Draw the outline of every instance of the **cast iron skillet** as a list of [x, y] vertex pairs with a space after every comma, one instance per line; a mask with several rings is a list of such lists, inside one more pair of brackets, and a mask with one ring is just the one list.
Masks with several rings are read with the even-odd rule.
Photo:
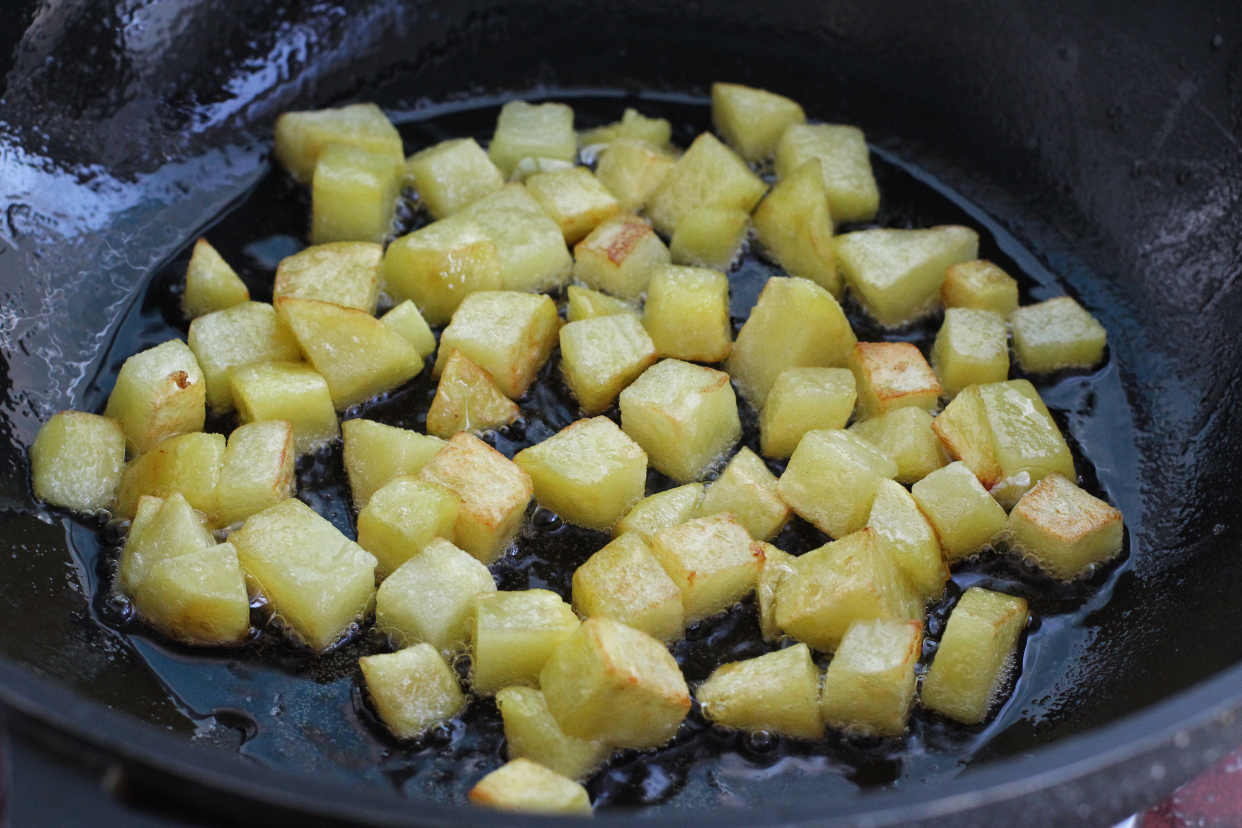
[[1081, 646], [1063, 654], [1068, 682], [1040, 701], [1039, 713], [994, 736], [966, 773], [950, 781], [842, 798], [799, 790], [758, 809], [677, 810], [651, 815], [662, 824], [896, 825], [954, 821], [961, 825], [1103, 824], [1153, 800], [1242, 739], [1242, 632], [1242, 562], [1234, 550], [1241, 451], [1237, 420], [1241, 252], [1242, 25], [1230, 3], [1180, 3], [1138, 11], [1123, 3], [1089, 13], [1061, 0], [971, 6], [912, 2], [667, 4], [630, 2], [272, 4], [204, 0], [141, 6], [47, 2], [18, 9], [8, 33], [23, 31], [0, 104], [0, 182], [6, 217], [0, 228], [0, 396], [0, 505], [7, 556], [0, 557], [0, 695], [35, 728], [103, 750], [128, 767], [135, 783], [193, 811], [216, 813], [238, 823], [533, 824], [538, 822], [405, 798], [319, 776], [268, 770], [208, 746], [246, 740], [248, 723], [224, 708], [189, 717], [131, 643], [98, 623], [73, 548], [82, 531], [30, 503], [24, 448], [50, 413], [100, 398], [92, 379], [109, 367], [108, 347], [147, 279], [263, 177], [265, 142], [277, 112], [365, 97], [400, 113], [479, 96], [597, 87], [653, 96], [700, 92], [721, 77], [775, 89], [798, 99], [817, 117], [859, 124], [886, 151], [950, 186], [1023, 246], [1008, 251], [1092, 308], [1110, 330], [1110, 383], [1128, 405], [1081, 414], [1136, 440], [1138, 452], [1089, 452], [1110, 495], [1126, 507], [1132, 555], [1109, 583], [1112, 599], [1081, 619]]

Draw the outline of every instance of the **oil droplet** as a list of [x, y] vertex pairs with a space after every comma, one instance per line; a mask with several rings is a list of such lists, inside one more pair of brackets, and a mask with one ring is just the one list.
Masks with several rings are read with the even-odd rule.
[[771, 731], [760, 729], [746, 734], [743, 740], [746, 749], [754, 753], [761, 754], [765, 754], [775, 750], [779, 743], [779, 736]]
[[547, 533], [555, 532], [563, 526], [563, 522], [559, 515], [541, 507], [536, 509], [531, 518], [532, 524], [536, 531]]

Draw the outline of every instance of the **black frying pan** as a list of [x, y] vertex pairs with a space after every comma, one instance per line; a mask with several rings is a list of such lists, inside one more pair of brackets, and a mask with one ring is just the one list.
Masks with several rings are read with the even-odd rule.
[[[884, 187], [904, 187], [983, 229], [993, 254], [1028, 274], [1028, 299], [1066, 290], [1078, 296], [1110, 330], [1110, 363], [1098, 385], [1061, 410], [1062, 422], [1094, 461], [1093, 478], [1127, 513], [1131, 553], [1078, 606], [1040, 651], [1005, 720], [970, 742], [966, 772], [892, 773], [870, 752], [820, 786], [754, 787], [763, 808], [653, 811], [662, 823], [870, 825], [931, 823], [1101, 825], [1155, 799], [1241, 739], [1241, 563], [1234, 549], [1242, 449], [1237, 438], [1239, 272], [1242, 268], [1242, 21], [1230, 3], [1177, 3], [1163, 9], [1079, 8], [1065, 2], [961, 4], [885, 3], [690, 4], [672, 9], [656, 3], [362, 3], [346, 8], [204, 0], [112, 9], [91, 3], [8, 7], [3, 36], [22, 34], [0, 104], [0, 184], [6, 221], [0, 227], [1, 503], [7, 555], [0, 559], [0, 692], [29, 728], [121, 759], [136, 789], [244, 823], [365, 822], [380, 824], [536, 824], [470, 810], [356, 780], [356, 768], [385, 757], [331, 752], [332, 734], [304, 733], [320, 757], [259, 764], [238, 759], [271, 731], [246, 705], [207, 707], [188, 695], [184, 654], [141, 636], [120, 635], [93, 594], [92, 531], [38, 511], [28, 494], [24, 448], [51, 412], [101, 404], [127, 345], [161, 331], [164, 269], [196, 235], [255, 187], [279, 190], [279, 176], [264, 178], [264, 143], [277, 112], [365, 97], [415, 120], [404, 128], [427, 142], [472, 120], [486, 95], [605, 88], [675, 109], [721, 77], [776, 90], [800, 100], [814, 117], [860, 124], [875, 143]], [[272, 717], [336, 703], [331, 660], [301, 675], [304, 694]], [[428, 107], [468, 100], [461, 113], [427, 121]], [[598, 93], [583, 99], [582, 111], [603, 107]]]

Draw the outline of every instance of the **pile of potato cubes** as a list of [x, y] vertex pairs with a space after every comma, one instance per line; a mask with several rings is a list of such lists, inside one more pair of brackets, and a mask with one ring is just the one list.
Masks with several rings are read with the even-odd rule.
[[[494, 697], [503, 717], [510, 763], [479, 781], [471, 799], [492, 808], [590, 814], [584, 780], [620, 749], [657, 750], [676, 735], [696, 696], [706, 717], [724, 726], [818, 740], [828, 727], [873, 737], [903, 734], [913, 702], [968, 725], [984, 721], [1004, 690], [1029, 613], [1022, 598], [970, 588], [956, 605], [919, 689], [925, 610], [942, 595], [952, 566], [991, 546], [1007, 544], [1061, 580], [1122, 551], [1121, 513], [1078, 487], [1072, 453], [1032, 383], [1010, 377], [1010, 353], [1028, 376], [1101, 362], [1106, 332], [1070, 297], [1019, 308], [1017, 282], [978, 256], [978, 235], [962, 226], [835, 233], [837, 224], [871, 221], [880, 199], [860, 129], [808, 122], [799, 104], [766, 91], [718, 83], [711, 92], [716, 133], [702, 133], [684, 152], [670, 144], [671, 124], [627, 109], [620, 122], [578, 134], [568, 105], [515, 101], [503, 106], [489, 147], [457, 138], [405, 157], [399, 133], [376, 105], [284, 114], [276, 124], [276, 158], [312, 191], [311, 246], [279, 263], [270, 304], [251, 301], [243, 281], [205, 239], [195, 244], [183, 293], [190, 334], [128, 358], [102, 415], [66, 410], [46, 423], [30, 451], [34, 491], [46, 503], [85, 514], [105, 510], [131, 523], [115, 585], [144, 621], [170, 638], [197, 645], [237, 645], [249, 637], [251, 599], [259, 596], [285, 636], [314, 652], [331, 649], [373, 617], [400, 650], [360, 659], [371, 705], [398, 739], [413, 739], [479, 697]], [[613, 536], [573, 573], [571, 601], [548, 590], [499, 591], [488, 567], [512, 548], [533, 500], [568, 522]], [[764, 638], [792, 645], [722, 667], [691, 689], [668, 648], [693, 623], [738, 603], [754, 592]], [[521, 417], [518, 405], [555, 355], [584, 418], [508, 459], [480, 437]], [[295, 459], [340, 438], [358, 522], [352, 540], [295, 496]], [[400, 386], [429, 366], [439, 382], [424, 435], [340, 413]], [[840, 305], [847, 291], [885, 328], [944, 311], [930, 361], [909, 342], [858, 342]], [[750, 243], [778, 267], [735, 339], [729, 315], [729, 268]], [[833, 539], [798, 557], [769, 544], [795, 514]], [[393, 240], [394, 205], [405, 187], [434, 221]], [[758, 412], [762, 457], [740, 444], [742, 404]], [[229, 436], [203, 432], [207, 410], [237, 417]], [[668, 476], [677, 487], [648, 494], [648, 470]], [[472, 657], [466, 690], [451, 663], [463, 651]]]

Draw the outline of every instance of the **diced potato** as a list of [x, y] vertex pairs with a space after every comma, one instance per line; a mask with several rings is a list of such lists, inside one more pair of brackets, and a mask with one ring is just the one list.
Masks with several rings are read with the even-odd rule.
[[663, 641], [669, 641], [682, 636], [684, 615], [681, 590], [665, 571], [639, 533], [631, 532], [619, 537], [594, 554], [576, 570], [573, 576], [572, 594], [574, 609], [585, 617], [606, 616]]
[[560, 227], [566, 243], [572, 245], [584, 238], [603, 221], [621, 212], [617, 200], [596, 178], [589, 170], [583, 167], [572, 167], [558, 171], [535, 174], [525, 181], [528, 191]]
[[483, 592], [476, 595], [473, 625], [473, 656], [471, 680], [474, 692], [483, 695], [493, 695], [502, 688], [513, 685], [537, 686], [541, 670], [553, 651], [578, 628], [580, 622], [569, 605], [563, 602], [557, 594], [546, 590], [533, 589], [517, 592]]
[[577, 142], [573, 127], [574, 115], [571, 107], [557, 103], [533, 105], [523, 101], [511, 101], [502, 107], [488, 152], [491, 160], [506, 177], [521, 159], [528, 157], [550, 158], [571, 162], [576, 158]]
[[815, 649], [830, 652], [837, 649], [850, 626], [856, 622], [879, 620], [917, 620], [922, 618], [922, 603], [894, 561], [880, 545], [873, 530], [866, 528], [798, 557], [792, 565], [793, 571], [781, 578], [776, 590], [776, 621], [781, 631]]
[[400, 190], [401, 162], [384, 153], [375, 153], [347, 144], [329, 144], [321, 153], [314, 172], [312, 190], [312, 223], [310, 238], [314, 244], [351, 241], [364, 242], [382, 242], [392, 232], [396, 203]]
[[627, 533], [635, 533], [649, 544], [654, 536], [663, 529], [683, 523], [691, 518], [698, 504], [704, 495], [704, 486], [699, 483], [691, 483], [646, 497], [633, 507], [614, 527], [613, 536], [619, 537]]
[[401, 475], [416, 475], [447, 443], [442, 439], [364, 419], [351, 419], [342, 424], [344, 466], [348, 476], [355, 506], [359, 510], [366, 506], [374, 492]]
[[324, 651], [351, 634], [356, 622], [370, 612], [375, 594], [375, 558], [345, 536], [329, 522], [297, 498], [290, 498], [249, 518], [241, 529], [231, 534], [229, 540], [236, 548], [241, 565], [257, 589], [268, 601], [274, 616], [280, 618], [294, 636], [313, 650]]
[[306, 359], [326, 381], [334, 406], [340, 411], [404, 384], [422, 370], [423, 360], [408, 341], [368, 313], [320, 301], [285, 297], [276, 300], [276, 311], [293, 332]]
[[651, 466], [681, 483], [693, 481], [734, 445], [742, 434], [736, 400], [727, 373], [677, 360], [664, 360], [653, 366], [620, 394], [622, 427], [647, 453]]
[[539, 764], [519, 757], [490, 773], [477, 783], [469, 795], [472, 804], [497, 810], [537, 814], [589, 817], [593, 814], [588, 792], [579, 784]]
[[192, 507], [211, 517], [218, 512], [217, 485], [225, 453], [226, 441], [223, 435], [196, 432], [168, 438], [144, 454], [129, 461], [123, 470], [114, 511], [115, 516], [124, 519], [134, 516], [140, 497], [147, 496], [166, 498], [175, 493], [183, 494]]
[[249, 292], [244, 282], [205, 238], [199, 238], [195, 244], [187, 270], [182, 305], [183, 312], [189, 320], [212, 312], [228, 308], [249, 301]]
[[371, 102], [332, 109], [283, 113], [277, 120], [275, 128], [275, 156], [300, 183], [310, 183], [319, 157], [325, 147], [332, 143], [348, 144], [390, 157], [394, 164], [400, 164], [403, 158], [403, 149], [400, 135], [381, 109]]
[[360, 310], [374, 315], [377, 306], [380, 283], [379, 269], [384, 252], [380, 244], [361, 241], [341, 241], [315, 245], [282, 260], [277, 268], [273, 292], [274, 299], [285, 296], [318, 300]]
[[786, 576], [794, 571], [795, 557], [767, 543], [762, 543], [765, 560], [757, 582], [756, 594], [762, 637], [769, 642], [781, 639], [782, 633], [777, 622], [776, 611], [776, 598], [780, 583]]
[[750, 227], [750, 215], [745, 211], [728, 207], [706, 206], [686, 212], [678, 221], [670, 242], [670, 254], [674, 262], [681, 265], [711, 268], [726, 272], [736, 259]]
[[1019, 637], [1028, 619], [1027, 602], [1020, 598], [979, 588], [967, 589], [952, 611], [930, 668], [923, 683], [920, 696], [922, 705], [966, 724], [979, 724], [999, 700], [997, 696], [1015, 665]]
[[508, 177], [508, 181], [525, 183], [531, 177], [539, 174], [557, 172], [575, 168], [575, 163], [555, 159], [532, 157], [527, 157], [520, 160]]
[[380, 317], [380, 321], [406, 339], [424, 359], [436, 350], [437, 344], [435, 337], [427, 323], [412, 300], [405, 300]]
[[52, 505], [80, 512], [93, 512], [110, 507], [117, 495], [125, 462], [125, 432], [118, 421], [97, 415], [74, 411], [64, 411], [55, 415], [43, 425], [30, 449], [31, 474], [34, 493], [39, 500]]
[[839, 298], [843, 295], [842, 281], [837, 269], [833, 241], [833, 220], [819, 160], [813, 157], [778, 183], [754, 212], [754, 220], [759, 239], [767, 253], [789, 274], [811, 280]]
[[998, 266], [986, 260], [973, 260], [952, 265], [947, 269], [941, 291], [942, 302], [946, 308], [969, 308], [992, 311], [1006, 317], [1018, 308], [1019, 291], [1017, 282]]
[[716, 128], [730, 145], [747, 161], [758, 162], [772, 155], [785, 129], [794, 124], [805, 124], [806, 118], [802, 107], [791, 99], [763, 90], [735, 84], [714, 83], [711, 89], [713, 122]]
[[259, 421], [239, 426], [228, 438], [216, 488], [218, 508], [216, 525], [227, 526], [243, 521], [252, 515], [293, 496], [295, 489], [296, 442], [292, 425], [285, 421]]
[[671, 122], [662, 118], [648, 118], [632, 108], [626, 108], [620, 121], [601, 127], [585, 131], [579, 134], [579, 144], [584, 147], [602, 144], [609, 144], [619, 139], [634, 139], [644, 141], [659, 147], [667, 146], [671, 139]]
[[883, 415], [857, 423], [850, 427], [850, 431], [873, 445], [896, 461], [898, 472], [895, 480], [904, 485], [911, 485], [937, 469], [946, 465], [948, 461], [941, 443], [933, 429], [934, 419], [922, 408], [907, 407], [895, 409]]
[[448, 322], [464, 298], [475, 291], [500, 289], [503, 285], [502, 264], [496, 243], [486, 236], [482, 227], [471, 219], [459, 215], [429, 225], [393, 241], [385, 253], [381, 269], [386, 291], [397, 301], [412, 301], [429, 324], [442, 325]]
[[528, 473], [533, 484], [535, 497], [542, 506], [555, 512], [566, 522], [598, 530], [609, 530], [644, 494], [647, 470], [646, 453], [610, 419], [601, 416], [577, 421], [543, 442], [518, 452], [513, 461]]
[[854, 623], [846, 632], [824, 678], [821, 708], [826, 723], [854, 735], [894, 737], [904, 733], [916, 690], [916, 669], [921, 653], [923, 624], [919, 621], [876, 620]]
[[1090, 368], [1102, 362], [1106, 339], [1106, 330], [1071, 297], [1059, 297], [1034, 305], [1017, 309], [1010, 317], [1014, 333], [1014, 348], [1018, 362], [1025, 371], [1035, 374], [1049, 373], [1066, 368]]
[[790, 517], [790, 509], [776, 494], [777, 479], [762, 460], [748, 448], [743, 447], [728, 464], [718, 479], [708, 486], [706, 495], [695, 511], [695, 517], [706, 517], [723, 512], [730, 512], [739, 524], [756, 540], [765, 541], [779, 533]]
[[652, 553], [681, 590], [684, 613], [686, 622], [707, 617], [743, 599], [755, 586], [764, 561], [763, 549], [729, 513], [723, 513], [704, 518], [697, 518], [661, 531], [651, 541]]
[[597, 179], [615, 196], [622, 212], [632, 212], [640, 209], [662, 183], [674, 165], [675, 159], [663, 149], [644, 140], [622, 137], [617, 137], [600, 155], [596, 169]]
[[883, 479], [894, 479], [897, 473], [896, 463], [879, 449], [848, 431], [826, 429], [807, 432], [798, 445], [777, 485], [777, 494], [792, 510], [833, 538], [842, 538], [866, 526], [879, 483]]
[[194, 320], [189, 327], [188, 343], [200, 366], [206, 383], [206, 402], [215, 413], [227, 413], [235, 408], [229, 372], [239, 366], [270, 362], [300, 362], [301, 352], [291, 331], [277, 316], [273, 307], [265, 303], [247, 302], [231, 308], [207, 314]]
[[879, 192], [871, 167], [868, 148], [862, 131], [850, 126], [823, 124], [793, 124], [783, 132], [777, 145], [775, 156], [775, 170], [779, 180], [784, 180], [813, 158], [819, 160], [831, 214], [838, 223], [869, 221], [875, 217], [879, 204]]
[[454, 314], [452, 322], [442, 333], [435, 371], [436, 376], [440, 375], [455, 348], [490, 374], [499, 389], [513, 400], [523, 395], [549, 357], [557, 342], [561, 322], [554, 302], [548, 296], [505, 291], [484, 291], [469, 295]]
[[141, 454], [169, 436], [202, 430], [205, 420], [206, 382], [193, 352], [182, 340], [175, 339], [130, 356], [122, 366], [103, 415], [119, 422], [124, 429], [128, 448], [132, 453]]
[[939, 599], [950, 576], [946, 560], [935, 531], [921, 511], [910, 493], [899, 483], [883, 479], [879, 484], [867, 525], [874, 532], [877, 545], [888, 553], [924, 601], [933, 601]]
[[327, 383], [321, 375], [308, 365], [288, 362], [266, 362], [234, 368], [229, 373], [231, 394], [243, 423], [271, 420], [284, 420], [292, 425], [298, 454], [309, 452], [336, 438], [341, 433]]
[[1054, 577], [1064, 580], [1073, 579], [1088, 566], [1109, 560], [1121, 552], [1123, 543], [1123, 525], [1121, 512], [1084, 491], [1061, 474], [1053, 471], [1022, 497], [1009, 515], [1008, 525], [1014, 550], [1037, 561], [1042, 568]]
[[942, 390], [935, 374], [917, 347], [909, 342], [864, 342], [855, 345], [847, 360], [847, 365], [853, 373], [857, 384], [860, 415], [863, 419], [879, 416], [902, 407], [918, 407], [929, 411], [938, 405]]
[[750, 315], [737, 336], [732, 353], [724, 367], [737, 382], [744, 397], [756, 408], [762, 408], [777, 377], [788, 368], [844, 366], [847, 357], [857, 340], [841, 307], [828, 291], [806, 279], [774, 277], [768, 280]]
[[412, 180], [420, 200], [434, 218], [441, 219], [500, 189], [504, 183], [504, 177], [473, 138], [463, 138], [444, 141], [410, 156], [406, 161], [406, 173]]
[[675, 162], [646, 202], [646, 209], [658, 231], [668, 236], [673, 233], [681, 217], [693, 209], [708, 206], [721, 206], [750, 212], [766, 192], [767, 186], [735, 153], [709, 133], [702, 133], [692, 144], [683, 156]]
[[460, 432], [419, 471], [419, 479], [444, 486], [454, 492], [461, 501], [455, 532], [457, 545], [485, 564], [490, 564], [500, 556], [520, 527], [533, 492], [530, 476], [520, 467], [474, 436]]
[[713, 363], [723, 361], [732, 351], [732, 337], [729, 310], [729, 284], [726, 275], [710, 269], [663, 265], [652, 269], [642, 321], [661, 358], [669, 357], [682, 360]]
[[395, 639], [398, 646], [408, 646], [425, 641], [443, 653], [452, 653], [464, 649], [471, 639], [476, 595], [496, 592], [494, 580], [485, 566], [467, 553], [443, 538], [432, 538], [418, 554], [412, 556], [383, 581], [376, 594], [376, 626]]
[[1006, 526], [1006, 512], [983, 487], [970, 469], [960, 462], [955, 462], [930, 474], [912, 487], [912, 496], [934, 529], [948, 561], [952, 563], [969, 556], [989, 545]]
[[1009, 370], [1008, 339], [1004, 319], [992, 311], [963, 308], [948, 308], [945, 313], [945, 319], [937, 335], [931, 355], [931, 363], [947, 397], [951, 399], [967, 386], [1007, 380]]
[[455, 528], [460, 506], [458, 497], [443, 486], [421, 481], [412, 476], [404, 475], [394, 479], [374, 493], [358, 516], [357, 527], [358, 544], [377, 558], [376, 576], [382, 580], [420, 552], [433, 539], [439, 537], [452, 542], [455, 538]]
[[585, 412], [591, 414], [602, 412], [613, 404], [621, 392], [657, 361], [656, 346], [636, 316], [628, 313], [596, 317], [568, 323], [559, 332], [563, 372], [567, 383]]
[[1027, 380], [1015, 380], [978, 386], [991, 435], [994, 453], [1002, 478], [990, 488], [992, 494], [1005, 508], [1011, 508], [1022, 495], [1049, 473], [1058, 472], [1073, 481], [1077, 480], [1073, 457], [1063, 436], [1035, 388]]
[[791, 456], [803, 436], [811, 430], [844, 428], [853, 412], [857, 395], [854, 375], [846, 368], [788, 368], [777, 376], [760, 413], [761, 449], [765, 457], [786, 458]]
[[806, 644], [799, 644], [758, 657], [724, 664], [695, 690], [705, 718], [720, 725], [749, 731], [764, 730], [802, 739], [820, 739], [823, 734], [823, 721], [819, 710], [820, 675]]
[[934, 420], [932, 427], [951, 457], [964, 463], [976, 476], [985, 488], [989, 489], [997, 484], [1002, 476], [1002, 471], [996, 459], [991, 430], [983, 400], [978, 387], [967, 387], [956, 396]]
[[430, 433], [445, 440], [462, 431], [476, 434], [511, 423], [520, 416], [520, 408], [498, 389], [491, 375], [454, 347], [441, 374], [436, 393], [428, 412], [426, 429]]
[[626, 314], [637, 317], [638, 312], [634, 306], [627, 301], [615, 298], [599, 292], [575, 285], [570, 285], [567, 290], [567, 319], [570, 323], [608, 316]]
[[359, 662], [370, 698], [380, 718], [398, 739], [411, 739], [421, 734], [437, 723], [455, 716], [466, 706], [466, 700], [459, 686], [457, 676], [436, 650], [428, 644], [419, 644], [397, 652], [362, 657]]
[[144, 574], [134, 593], [134, 605], [143, 619], [169, 637], [194, 645], [238, 644], [245, 640], [250, 630], [250, 605], [244, 577], [232, 543], [211, 546], [153, 562]]
[[525, 759], [535, 762], [570, 779], [584, 779], [603, 763], [611, 751], [606, 745], [597, 741], [589, 741], [565, 735], [549, 712], [541, 691], [528, 687], [512, 686], [501, 689], [496, 695], [496, 702], [503, 719], [507, 755], [510, 760]]
[[918, 230], [876, 229], [846, 234], [836, 238], [837, 263], [847, 284], [868, 312], [883, 325], [891, 328], [906, 324], [933, 310], [938, 303], [946, 269], [953, 264], [976, 259], [978, 250], [978, 234], [970, 228], [950, 225]]
[[514, 291], [540, 291], [558, 287], [564, 282], [572, 267], [572, 260], [560, 228], [521, 184], [508, 184], [500, 190], [470, 205], [460, 213], [477, 223], [487, 237], [495, 243], [500, 260], [503, 289]]
[[648, 223], [637, 216], [620, 215], [603, 223], [574, 248], [575, 261], [572, 275], [588, 286], [628, 300], [637, 300], [647, 289], [653, 267], [670, 263], [670, 253]]
[[550, 655], [539, 678], [549, 711], [565, 733], [578, 738], [601, 741], [612, 746], [642, 750], [659, 747], [674, 737], [691, 706], [690, 693], [676, 661], [661, 642], [650, 636], [607, 617], [597, 616], [586, 620]]
[[159, 562], [216, 546], [215, 541], [204, 525], [203, 518], [180, 493], [174, 492], [166, 498], [144, 496], [140, 500], [123, 549], [116, 587], [118, 592], [133, 597], [142, 586], [152, 568]]

